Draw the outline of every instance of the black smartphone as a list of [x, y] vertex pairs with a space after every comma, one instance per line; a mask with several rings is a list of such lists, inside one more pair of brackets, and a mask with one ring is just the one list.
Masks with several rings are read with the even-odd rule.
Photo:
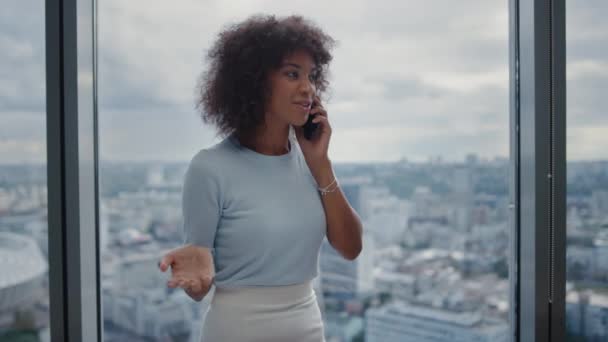
[[310, 114], [308, 118], [306, 123], [303, 126], [303, 130], [304, 136], [307, 140], [311, 140], [319, 124], [320, 123], [313, 123], [312, 121], [318, 114]]
[[[303, 126], [303, 130], [304, 136], [307, 140], [311, 140], [314, 135], [315, 132], [319, 125], [319, 123], [313, 123], [312, 121], [318, 114], [309, 114], [307, 121]], [[316, 104], [318, 104], [314, 100], [310, 109], [315, 108]]]

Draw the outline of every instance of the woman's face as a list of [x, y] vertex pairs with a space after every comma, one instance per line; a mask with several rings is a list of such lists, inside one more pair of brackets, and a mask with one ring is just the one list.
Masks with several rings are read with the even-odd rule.
[[277, 69], [269, 72], [269, 83], [271, 91], [271, 95], [266, 108], [266, 119], [274, 121], [277, 120], [296, 126], [301, 126], [306, 123], [312, 103], [313, 97], [316, 91], [315, 82], [317, 75], [316, 67], [310, 54], [303, 50], [297, 50], [283, 60], [283, 64]]

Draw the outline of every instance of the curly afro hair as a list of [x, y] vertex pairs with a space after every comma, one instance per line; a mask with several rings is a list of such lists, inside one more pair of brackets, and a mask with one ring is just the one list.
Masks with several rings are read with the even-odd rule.
[[219, 135], [226, 136], [234, 132], [250, 134], [260, 125], [264, 123], [264, 105], [271, 95], [267, 77], [269, 71], [279, 68], [284, 58], [296, 50], [303, 49], [310, 54], [319, 71], [314, 83], [320, 98], [328, 89], [328, 66], [333, 57], [329, 51], [337, 42], [315, 25], [298, 15], [276, 19], [274, 15], [253, 15], [242, 22], [230, 25], [226, 29], [219, 33], [218, 38], [209, 50], [206, 57], [210, 67], [200, 75], [197, 85], [196, 106], [204, 123], [211, 123], [215, 125]]

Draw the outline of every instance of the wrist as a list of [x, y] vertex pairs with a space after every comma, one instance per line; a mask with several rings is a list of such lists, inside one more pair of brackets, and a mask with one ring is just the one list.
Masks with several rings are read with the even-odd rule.
[[335, 178], [335, 177], [331, 163], [328, 159], [312, 170], [311, 171], [314, 178], [319, 188], [320, 187], [325, 187], [329, 185]]

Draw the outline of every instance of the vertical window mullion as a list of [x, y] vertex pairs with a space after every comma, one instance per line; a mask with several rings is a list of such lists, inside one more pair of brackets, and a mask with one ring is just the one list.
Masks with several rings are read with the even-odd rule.
[[518, 143], [511, 145], [518, 148], [512, 153], [520, 167], [515, 172], [515, 222], [519, 222], [518, 241], [517, 303], [518, 336], [520, 341], [560, 341], [565, 339], [565, 181], [565, 25], [564, 0], [538, 0], [514, 1], [513, 8], [517, 8], [517, 49], [513, 48], [511, 53], [514, 63], [518, 87], [513, 87], [512, 104], [518, 104], [512, 111], [512, 122], [520, 129], [511, 136], [519, 139]]
[[552, 243], [553, 249], [552, 272], [552, 296], [550, 322], [550, 337], [552, 341], [566, 341], [565, 303], [566, 291], [565, 287], [566, 279], [566, 194], [567, 182], [566, 173], [567, 167], [566, 162], [567, 158], [566, 153], [566, 55], [565, 0], [552, 0], [551, 40], [552, 102], [552, 188]]
[[519, 288], [519, 238], [520, 234], [519, 229], [520, 225], [519, 216], [520, 211], [519, 202], [519, 172], [520, 168], [519, 161], [519, 127], [520, 123], [519, 114], [519, 0], [509, 0], [509, 94], [510, 137], [509, 141], [510, 145], [509, 188], [509, 227], [510, 235], [509, 242], [510, 246], [509, 251], [509, 279], [510, 283], [509, 290], [509, 301], [510, 305], [509, 318], [511, 337], [510, 341], [517, 341], [519, 334], [519, 299], [520, 295]]
[[99, 266], [97, 249], [97, 161], [96, 120], [94, 108], [94, 85], [96, 81], [94, 71], [94, 4], [94, 0], [46, 0], [47, 125], [47, 159], [49, 240], [49, 261], [51, 332], [52, 341], [70, 342], [75, 341], [100, 341]]

